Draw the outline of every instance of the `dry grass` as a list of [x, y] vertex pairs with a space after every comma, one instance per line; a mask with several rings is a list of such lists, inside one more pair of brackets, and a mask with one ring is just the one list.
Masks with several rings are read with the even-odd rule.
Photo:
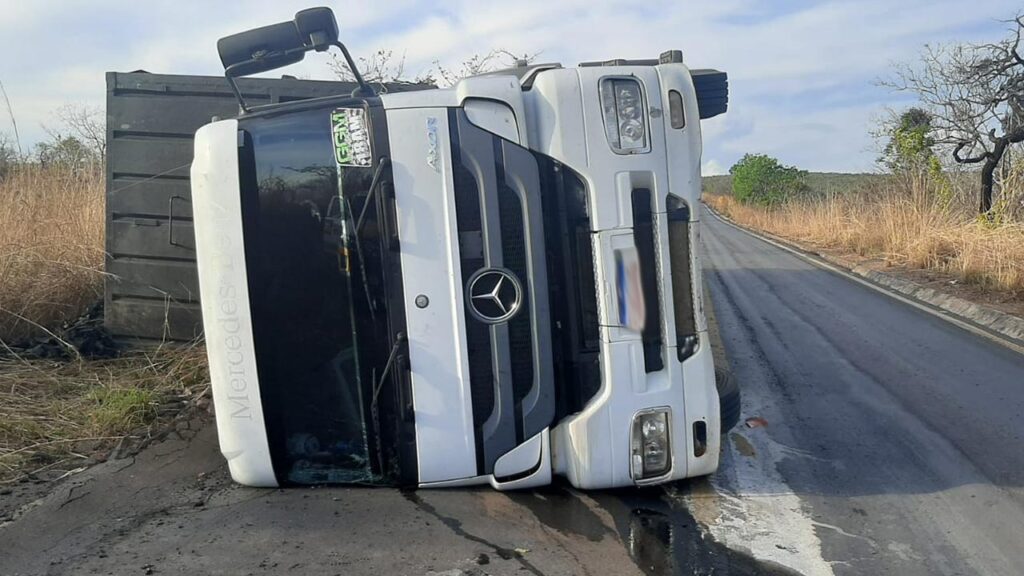
[[[965, 282], [1024, 299], [1024, 226], [1019, 223], [989, 223], [948, 208], [924, 194], [902, 189], [876, 189], [842, 194], [833, 193], [794, 200], [776, 209], [740, 204], [730, 196], [709, 194], [704, 197], [708, 204], [741, 224], [807, 245], [833, 249], [870, 258], [882, 258], [887, 264], [946, 272]], [[886, 186], [898, 188], [899, 183], [891, 182]]]
[[166, 346], [156, 350], [126, 352], [122, 357], [110, 360], [44, 360], [23, 358], [11, 345], [39, 335], [59, 335], [63, 323], [76, 318], [102, 295], [104, 256], [104, 181], [101, 169], [78, 170], [21, 163], [0, 177], [0, 485], [24, 480], [59, 478], [90, 462], [105, 459], [110, 450], [129, 438], [131, 446], [148, 437], [153, 427], [158, 426], [209, 387], [204, 350], [199, 346]]
[[104, 259], [104, 180], [100, 169], [75, 171], [56, 167], [45, 168], [34, 164], [21, 164], [0, 179], [0, 341], [13, 342], [57, 328], [65, 320], [75, 317], [102, 295], [102, 274]]
[[58, 362], [22, 360], [17, 358], [0, 359], [0, 485], [28, 478], [54, 478], [96, 459], [102, 460], [110, 448], [127, 438], [144, 439], [151, 433], [150, 428], [161, 416], [178, 413], [189, 399], [204, 393], [209, 384], [203, 347], [193, 346], [188, 348], [166, 347], [147, 353], [139, 352], [115, 360]]

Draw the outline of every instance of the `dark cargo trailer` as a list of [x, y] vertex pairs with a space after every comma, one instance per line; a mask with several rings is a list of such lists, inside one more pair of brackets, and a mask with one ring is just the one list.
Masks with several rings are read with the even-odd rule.
[[[107, 164], [105, 326], [116, 337], [145, 341], [192, 340], [202, 333], [192, 220], [190, 175], [194, 132], [214, 117], [231, 118], [239, 113], [236, 99], [224, 77], [152, 74], [140, 71], [128, 73], [107, 72]], [[239, 88], [250, 106], [351, 93], [356, 83], [311, 80], [246, 78], [237, 80]], [[423, 85], [388, 84], [388, 91], [429, 88]]]

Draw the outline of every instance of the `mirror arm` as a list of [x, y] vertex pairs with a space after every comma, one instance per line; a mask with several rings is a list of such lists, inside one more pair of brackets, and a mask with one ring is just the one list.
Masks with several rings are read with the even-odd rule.
[[[359, 71], [346, 47], [339, 40], [330, 44], [340, 49], [352, 74], [358, 85], [351, 95], [355, 97], [365, 97], [376, 96], [376, 92], [371, 86], [367, 84]], [[249, 109], [235, 81], [235, 71], [242, 67], [258, 61], [263, 58], [251, 58], [251, 59], [233, 64], [225, 68], [225, 76], [239, 104], [242, 113], [248, 113]], [[294, 48], [278, 54], [289, 55], [299, 52], [307, 52], [316, 48], [312, 46], [305, 46], [298, 48]]]
[[340, 41], [336, 41], [331, 44], [338, 48], [342, 53], [351, 72], [358, 85], [357, 89], [353, 91], [352, 96], [357, 97], [361, 96], [363, 97], [376, 96], [376, 91], [366, 83], [354, 62], [346, 47]]
[[[225, 69], [225, 75], [230, 87], [236, 98], [243, 113], [248, 113], [249, 110], [235, 80], [235, 71], [239, 68], [262, 60], [262, 58], [251, 58], [251, 59], [233, 64], [229, 66]], [[302, 46], [302, 47], [290, 49], [283, 52], [274, 53], [271, 55], [283, 55], [285, 56], [300, 52], [306, 52], [310, 50], [310, 47]]]
[[240, 67], [252, 63], [253, 60], [246, 60], [232, 65], [224, 69], [224, 76], [227, 80], [227, 85], [231, 87], [231, 91], [234, 92], [234, 99], [239, 100], [239, 108], [242, 109], [242, 113], [245, 114], [249, 112], [249, 107], [246, 106], [246, 99], [242, 96], [242, 92], [239, 88], [238, 83], [234, 82], [234, 70], [236, 70]]

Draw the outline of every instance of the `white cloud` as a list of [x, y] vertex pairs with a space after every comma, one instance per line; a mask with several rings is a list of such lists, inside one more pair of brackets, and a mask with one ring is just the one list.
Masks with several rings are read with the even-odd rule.
[[710, 159], [703, 162], [702, 167], [702, 174], [706, 176], [727, 174], [729, 170], [714, 159]]
[[[732, 89], [729, 114], [704, 124], [707, 165], [725, 168], [745, 152], [768, 152], [787, 162], [818, 170], [869, 170], [874, 155], [868, 135], [874, 113], [898, 98], [871, 83], [886, 73], [890, 62], [912, 60], [923, 44], [999, 38], [1003, 25], [997, 23], [1020, 9], [1017, 0], [978, 0], [966, 5], [960, 0], [781, 1], [729, 0], [684, 3], [667, 0], [628, 5], [600, 0], [527, 0], [499, 5], [466, 0], [436, 6], [413, 1], [365, 3], [347, 0], [332, 3], [347, 43], [356, 55], [385, 47], [407, 56], [407, 70], [413, 74], [428, 69], [435, 60], [454, 66], [472, 54], [500, 47], [523, 52], [541, 52], [541, 60], [574, 64], [583, 60], [653, 57], [665, 49], [681, 48], [691, 66], [728, 70]], [[250, 27], [287, 19], [310, 0], [263, 0], [242, 5], [191, 0], [161, 0], [143, 3], [116, 0], [9, 2], [0, 13], [0, 51], [19, 56], [0, 60], [0, 78], [9, 92], [26, 142], [43, 136], [39, 126], [57, 106], [69, 102], [102, 104], [104, 97], [103, 71], [146, 69], [157, 73], [218, 74], [220, 69], [214, 45], [217, 38]], [[319, 54], [287, 72], [312, 77], [330, 77]], [[6, 119], [0, 116], [0, 131], [6, 131]]]

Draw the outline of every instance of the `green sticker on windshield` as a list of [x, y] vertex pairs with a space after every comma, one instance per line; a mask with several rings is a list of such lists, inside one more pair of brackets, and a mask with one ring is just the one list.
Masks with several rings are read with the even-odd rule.
[[372, 161], [372, 156], [369, 136], [364, 109], [340, 108], [334, 110], [331, 114], [331, 120], [335, 158], [338, 166], [370, 167]]

